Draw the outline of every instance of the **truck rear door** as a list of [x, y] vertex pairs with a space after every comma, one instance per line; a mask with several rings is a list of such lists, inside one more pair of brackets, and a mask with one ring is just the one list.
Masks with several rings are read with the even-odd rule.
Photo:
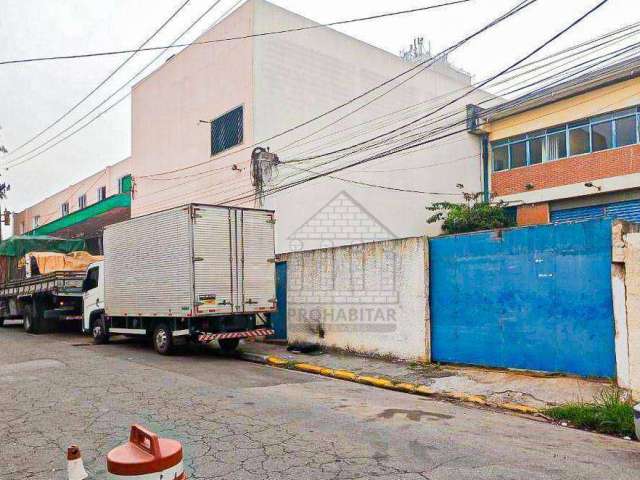
[[217, 314], [232, 313], [237, 302], [237, 292], [234, 288], [236, 267], [233, 251], [234, 236], [232, 221], [231, 210], [223, 208], [212, 208], [204, 206], [193, 208], [193, 243], [194, 265], [194, 282], [196, 314]]
[[275, 269], [274, 224], [273, 213], [268, 211], [254, 210], [244, 210], [239, 212], [241, 220], [242, 282], [241, 286], [242, 298], [242, 311], [249, 313], [271, 311], [275, 309]]
[[275, 309], [275, 275], [273, 221], [273, 214], [267, 211], [207, 206], [194, 206], [193, 217], [194, 284], [197, 313], [201, 315], [239, 313], [251, 313], [269, 311]]

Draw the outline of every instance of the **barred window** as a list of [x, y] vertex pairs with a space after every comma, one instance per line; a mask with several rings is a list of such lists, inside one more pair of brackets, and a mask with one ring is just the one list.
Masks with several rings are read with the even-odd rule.
[[211, 122], [211, 156], [240, 144], [243, 142], [243, 106], [239, 106], [233, 110], [219, 117]]

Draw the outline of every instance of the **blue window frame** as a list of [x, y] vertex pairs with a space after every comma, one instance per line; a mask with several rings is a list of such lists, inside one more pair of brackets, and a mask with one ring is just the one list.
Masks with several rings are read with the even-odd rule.
[[604, 114], [558, 126], [521, 135], [497, 141], [491, 143], [493, 170], [494, 172], [533, 165], [572, 156], [595, 152], [640, 143], [640, 106]]
[[211, 156], [240, 144], [243, 142], [243, 106], [240, 106], [219, 117], [211, 122]]

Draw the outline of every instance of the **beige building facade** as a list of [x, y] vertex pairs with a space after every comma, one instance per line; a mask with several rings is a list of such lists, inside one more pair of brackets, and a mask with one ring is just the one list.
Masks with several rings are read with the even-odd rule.
[[[132, 88], [132, 149], [123, 169], [134, 177], [130, 215], [134, 217], [193, 202], [276, 209], [276, 252], [297, 250], [439, 233], [440, 226], [428, 224], [425, 206], [436, 201], [461, 199], [460, 192], [481, 190], [480, 146], [474, 136], [464, 131], [430, 144], [429, 140], [446, 124], [430, 118], [412, 125], [422, 115], [444, 104], [471, 84], [471, 76], [442, 60], [423, 66], [418, 62], [430, 59], [428, 53], [411, 62], [329, 28], [318, 28], [317, 23], [262, 0], [249, 0], [197, 39], [208, 43], [185, 48]], [[43, 221], [54, 219], [68, 196], [72, 211], [77, 202], [74, 186], [18, 214], [17, 221], [28, 232], [36, 215]], [[265, 173], [261, 182], [264, 195], [257, 199], [251, 172], [253, 147], [266, 148], [279, 156], [280, 163]], [[465, 123], [465, 103], [482, 100], [488, 95], [478, 92], [437, 114]], [[345, 199], [347, 211], [312, 226], [307, 224], [316, 214], [339, 199]], [[364, 150], [351, 147], [398, 128], [400, 133]], [[408, 141], [419, 142], [421, 134], [423, 142], [417, 148], [390, 155], [385, 150]], [[294, 186], [295, 182], [357, 162], [361, 165]], [[256, 34], [310, 26], [304, 31], [262, 36]], [[91, 203], [91, 187], [97, 176], [80, 181]], [[377, 225], [375, 236], [362, 233], [370, 223]], [[240, 40], [216, 42], [222, 38], [250, 36]], [[310, 233], [302, 242], [298, 236], [302, 230]], [[349, 154], [339, 155], [330, 152], [342, 150]], [[360, 233], [348, 232], [352, 226]]]

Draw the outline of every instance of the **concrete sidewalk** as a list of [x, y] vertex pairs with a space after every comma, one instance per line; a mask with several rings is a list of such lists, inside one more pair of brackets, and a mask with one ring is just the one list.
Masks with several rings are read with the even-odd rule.
[[459, 399], [474, 398], [476, 402], [528, 413], [526, 408], [521, 409], [513, 408], [520, 405], [539, 410], [551, 406], [569, 402], [591, 402], [602, 390], [611, 386], [610, 382], [593, 380], [557, 375], [548, 375], [526, 372], [445, 365], [412, 363], [360, 356], [338, 352], [326, 352], [319, 354], [299, 354], [287, 351], [286, 346], [259, 342], [241, 344], [240, 351], [247, 354], [247, 359], [264, 360], [269, 356], [286, 360], [280, 366], [292, 367], [297, 364], [316, 366], [341, 372], [351, 372], [366, 379], [375, 378], [389, 380], [395, 384], [427, 386], [425, 391], [437, 395]]

